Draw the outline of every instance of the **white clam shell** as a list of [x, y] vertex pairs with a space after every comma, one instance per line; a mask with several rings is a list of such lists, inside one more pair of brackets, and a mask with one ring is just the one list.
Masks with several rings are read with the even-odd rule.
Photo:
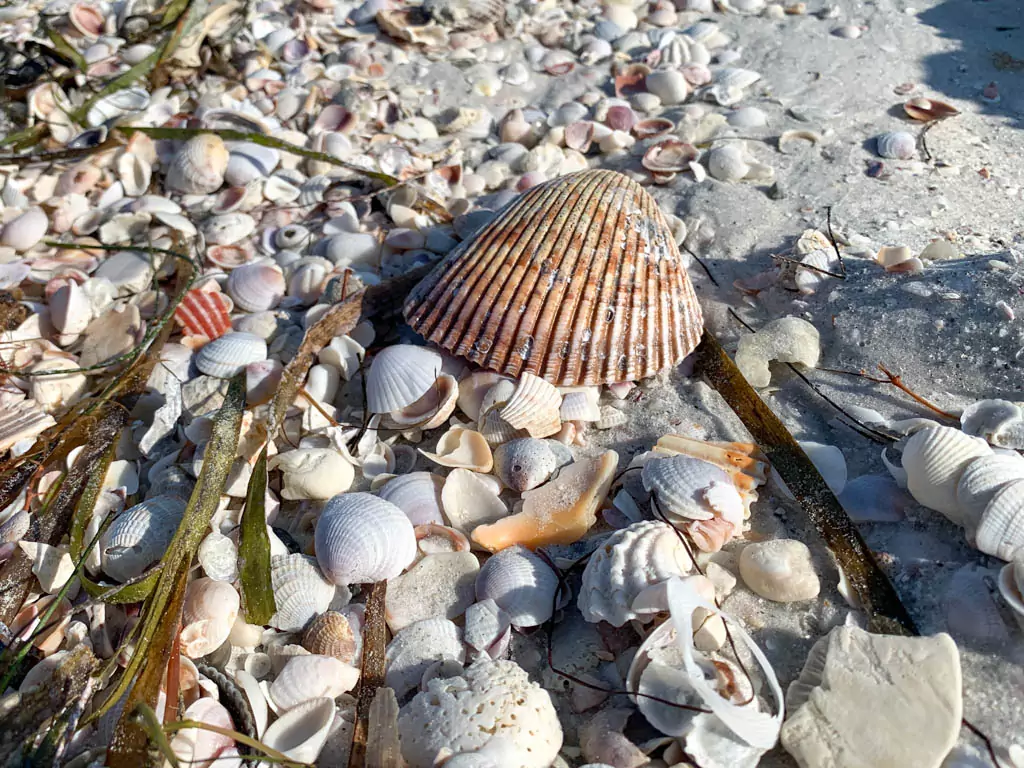
[[1001, 487], [992, 497], [985, 509], [976, 532], [976, 545], [978, 549], [987, 554], [1009, 561], [1024, 553], [1024, 478], [1011, 482]]
[[521, 629], [540, 625], [552, 616], [555, 606], [555, 596], [559, 585], [558, 576], [542, 558], [519, 544], [498, 552], [486, 561], [477, 578], [476, 587], [477, 599], [481, 601], [491, 599], [508, 614], [512, 624]]
[[393, 504], [369, 493], [351, 493], [333, 497], [326, 505], [317, 523], [315, 534], [315, 543], [317, 560], [327, 579], [336, 584], [350, 584], [369, 583], [388, 579], [398, 575], [416, 558], [416, 540], [412, 524], [403, 511]]
[[255, 334], [243, 332], [229, 332], [203, 346], [195, 358], [196, 367], [203, 373], [220, 378], [230, 378], [245, 369], [247, 365], [265, 360], [268, 354], [266, 341]]
[[497, 475], [506, 486], [518, 492], [524, 492], [537, 487], [549, 479], [559, 465], [558, 458], [547, 441], [531, 438], [520, 438], [499, 446], [494, 451], [494, 468]]
[[317, 499], [328, 499], [349, 489], [355, 477], [355, 471], [353, 465], [335, 450], [324, 448], [301, 448], [274, 456], [268, 468], [280, 470], [283, 474], [282, 498], [288, 500]]
[[904, 469], [907, 473], [907, 488], [919, 503], [941, 513], [955, 523], [963, 525], [963, 516], [957, 505], [956, 490], [961, 476], [970, 461], [980, 456], [990, 455], [992, 451], [984, 440], [968, 436], [959, 430], [949, 427], [937, 426], [922, 429], [914, 433], [907, 442], [902, 459]]
[[266, 698], [259, 686], [259, 683], [253, 675], [243, 669], [236, 669], [233, 674], [235, 681], [245, 694], [252, 712], [258, 738], [263, 738], [267, 727], [269, 713]]
[[231, 584], [205, 577], [191, 581], [186, 590], [183, 613], [183, 628], [181, 632], [181, 648], [184, 655], [190, 658], [199, 658], [215, 651], [228, 639], [240, 608], [240, 598], [238, 592]]
[[465, 649], [462, 639], [462, 630], [450, 620], [437, 617], [419, 621], [402, 629], [387, 646], [385, 684], [395, 690], [396, 697], [401, 698], [419, 686], [424, 674], [433, 663], [445, 659], [452, 659], [460, 663], [465, 662]]
[[271, 698], [280, 711], [287, 711], [309, 700], [324, 697], [334, 699], [354, 688], [359, 679], [359, 669], [330, 656], [318, 655], [301, 655], [290, 658], [269, 688]]
[[501, 609], [494, 600], [488, 599], [475, 603], [466, 610], [464, 626], [464, 642], [479, 655], [485, 654], [493, 658], [501, 658], [506, 650], [511, 636], [512, 625], [508, 614]]
[[432, 461], [443, 466], [473, 470], [479, 472], [490, 472], [493, 466], [493, 456], [490, 448], [483, 435], [479, 432], [461, 427], [452, 427], [438, 441], [435, 452], [419, 451]]
[[138, 197], [147, 193], [152, 177], [152, 168], [148, 160], [135, 154], [125, 152], [118, 159], [117, 164], [118, 174], [126, 196], [131, 197]]
[[495, 489], [488, 485], [484, 477], [466, 469], [457, 468], [450, 473], [445, 481], [441, 496], [445, 515], [452, 526], [468, 536], [476, 526], [492, 523], [508, 515], [508, 509], [498, 495]]
[[113, 579], [123, 582], [140, 575], [151, 565], [162, 557], [173, 537], [182, 518], [186, 502], [178, 497], [161, 495], [148, 499], [122, 512], [102, 536], [100, 544], [104, 572]]
[[378, 492], [379, 497], [402, 509], [414, 526], [429, 524], [445, 524], [442, 508], [442, 489], [445, 484], [444, 478], [429, 472], [414, 472], [409, 474], [396, 477], [388, 481]]
[[263, 737], [263, 743], [293, 760], [305, 763], [312, 763], [317, 759], [326, 742], [336, 715], [335, 703], [332, 698], [323, 697], [308, 700], [290, 709], [268, 727]]
[[245, 239], [256, 230], [256, 222], [253, 217], [244, 213], [232, 212], [214, 216], [202, 223], [201, 230], [208, 245], [233, 245]]
[[712, 148], [707, 154], [708, 171], [713, 178], [721, 181], [734, 182], [742, 180], [750, 173], [751, 167], [747, 153], [743, 145], [737, 142], [732, 142]]
[[645, 489], [653, 493], [661, 511], [670, 519], [683, 520], [698, 520], [719, 517], [737, 526], [741, 525], [744, 517], [744, 502], [727, 472], [711, 463], [683, 455], [651, 459], [643, 465], [642, 478]]
[[315, 616], [326, 611], [336, 596], [336, 587], [323, 577], [314, 558], [300, 554], [273, 556], [271, 560], [271, 578], [276, 604], [276, 612], [270, 621], [270, 625], [282, 631], [299, 631]]
[[61, 287], [51, 296], [49, 304], [51, 322], [61, 333], [73, 336], [82, 333], [88, 326], [93, 314], [90, 301], [82, 286], [72, 280]]
[[303, 257], [291, 267], [291, 271], [288, 280], [288, 295], [306, 306], [314, 304], [322, 295], [328, 275], [332, 270], [332, 265], [327, 260], [316, 257]]
[[848, 475], [845, 458], [841, 450], [834, 446], [810, 441], [800, 441], [799, 444], [834, 494], [839, 495], [845, 487]]
[[237, 546], [231, 538], [215, 530], [208, 534], [201, 543], [197, 554], [197, 558], [205, 574], [215, 580], [225, 582], [233, 582], [238, 576], [237, 562], [238, 558]]
[[[170, 742], [170, 746], [178, 760], [185, 764], [200, 766], [219, 765], [220, 761], [229, 760], [231, 756], [237, 756], [234, 740], [230, 737], [210, 730], [198, 728], [187, 728], [176, 732]], [[183, 718], [222, 728], [230, 729], [234, 726], [230, 714], [225, 707], [213, 698], [204, 697], [198, 699], [186, 708], [183, 714]]]
[[592, 555], [584, 571], [577, 604], [584, 618], [590, 622], [606, 621], [617, 628], [632, 619], [649, 620], [652, 616], [639, 614], [633, 609], [635, 599], [647, 588], [660, 583], [673, 576], [683, 576], [691, 570], [692, 562], [683, 543], [670, 525], [659, 521], [641, 521], [612, 534]]
[[555, 434], [560, 429], [561, 423], [559, 413], [563, 397], [556, 387], [543, 379], [532, 374], [525, 373], [520, 378], [512, 396], [500, 411], [500, 417], [514, 428], [526, 430], [532, 437], [545, 437]]
[[49, 223], [47, 215], [40, 208], [30, 208], [26, 212], [6, 223], [0, 235], [0, 246], [10, 247], [19, 252], [27, 251], [36, 245], [46, 233]]
[[571, 421], [594, 422], [601, 418], [601, 410], [599, 404], [600, 390], [595, 386], [570, 390], [562, 389], [562, 402], [559, 414], [561, 421]]
[[959, 513], [969, 537], [972, 537], [988, 504], [997, 491], [1010, 482], [1024, 478], [1024, 458], [1017, 454], [993, 454], [972, 459], [966, 466], [957, 484], [956, 491], [956, 501]]
[[277, 266], [266, 262], [258, 262], [243, 265], [232, 271], [228, 279], [226, 289], [228, 294], [234, 301], [237, 307], [248, 312], [261, 312], [275, 308], [285, 295], [286, 287], [283, 273]]
[[224, 175], [228, 165], [229, 153], [223, 141], [214, 134], [203, 134], [188, 140], [179, 150], [173, 159], [167, 172], [166, 185], [168, 189], [186, 194], [212, 194], [224, 183]]
[[915, 156], [917, 139], [911, 134], [903, 131], [894, 131], [881, 134], [876, 139], [877, 152], [881, 157], [891, 159], [909, 159]]
[[374, 413], [389, 413], [413, 404], [427, 393], [437, 380], [441, 372], [442, 359], [439, 354], [424, 347], [409, 345], [395, 345], [384, 349], [375, 356], [366, 375], [367, 403], [369, 410]]
[[232, 144], [224, 177], [229, 184], [236, 186], [244, 186], [251, 182], [268, 177], [274, 170], [280, 161], [280, 153], [275, 149], [248, 142], [242, 142]]

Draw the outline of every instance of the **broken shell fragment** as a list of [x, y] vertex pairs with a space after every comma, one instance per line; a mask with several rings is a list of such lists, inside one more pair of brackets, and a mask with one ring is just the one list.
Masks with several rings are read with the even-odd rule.
[[495, 522], [507, 516], [508, 511], [504, 503], [499, 497], [496, 489], [492, 489], [482, 476], [463, 468], [456, 468], [446, 478], [441, 496], [446, 517], [454, 528], [468, 535], [478, 526]]
[[476, 556], [469, 552], [459, 552], [431, 554], [423, 558], [405, 573], [389, 580], [386, 598], [386, 619], [391, 632], [396, 633], [406, 626], [421, 620], [437, 616], [454, 619], [462, 615], [475, 600], [475, 585], [480, 566]]
[[421, 453], [429, 459], [442, 466], [469, 469], [479, 472], [490, 472], [493, 466], [493, 457], [490, 447], [482, 434], [476, 431], [460, 427], [452, 427], [438, 441], [435, 452], [430, 452], [420, 449]]
[[943, 101], [921, 97], [915, 97], [904, 103], [903, 108], [907, 115], [912, 119], [924, 122], [944, 119], [958, 115], [960, 111], [953, 106]]
[[555, 434], [560, 429], [561, 423], [559, 414], [563, 397], [555, 386], [540, 378], [529, 373], [523, 373], [511, 397], [499, 411], [500, 417], [514, 428], [526, 430], [532, 437], [539, 438]]
[[793, 316], [788, 316], [770, 322], [753, 334], [741, 337], [734, 362], [752, 386], [760, 388], [768, 386], [771, 376], [768, 365], [771, 361], [799, 363], [810, 368], [816, 367], [820, 356], [820, 341], [817, 329], [807, 321]]
[[820, 583], [811, 558], [810, 550], [802, 542], [788, 539], [774, 539], [763, 542], [748, 544], [739, 555], [739, 570], [745, 584], [761, 597], [778, 602], [792, 602], [812, 599], [819, 594]]
[[533, 438], [522, 438], [500, 445], [494, 452], [495, 472], [505, 485], [518, 492], [529, 491], [544, 483], [554, 472], [558, 466], [558, 458], [547, 442]]

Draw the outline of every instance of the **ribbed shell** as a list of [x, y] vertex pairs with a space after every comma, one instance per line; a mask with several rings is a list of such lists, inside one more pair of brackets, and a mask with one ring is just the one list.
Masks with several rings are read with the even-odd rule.
[[1024, 478], [1024, 458], [1012, 455], [995, 454], [977, 458], [968, 463], [958, 482], [956, 490], [956, 501], [964, 524], [970, 534], [979, 522], [982, 515], [989, 502], [998, 490], [1012, 481]]
[[912, 435], [903, 451], [902, 462], [907, 474], [907, 488], [918, 503], [941, 513], [955, 523], [963, 524], [962, 514], [957, 506], [956, 489], [961, 476], [970, 461], [980, 456], [989, 455], [993, 452], [983, 439], [971, 437], [956, 429], [940, 426], [922, 429]]
[[202, 134], [187, 141], [175, 156], [168, 170], [166, 184], [169, 189], [187, 194], [209, 194], [217, 190], [223, 183], [229, 159], [229, 153], [223, 141], [216, 134]]
[[413, 292], [405, 305], [406, 318], [413, 329], [434, 343], [481, 366], [515, 377], [527, 371], [558, 385], [592, 385], [640, 379], [677, 364], [696, 347], [702, 332], [702, 313], [670, 231], [655, 201], [637, 183], [618, 173], [600, 170], [570, 174], [532, 188], [508, 205], [476, 235], [451, 252]]
[[726, 471], [706, 461], [682, 455], [650, 459], [644, 466], [641, 474], [645, 489], [654, 493], [662, 513], [671, 518], [703, 520], [719, 517], [737, 525], [742, 522], [744, 511], [743, 500]]
[[432, 523], [443, 524], [444, 520], [441, 494], [444, 483], [444, 479], [432, 473], [426, 472], [415, 472], [396, 477], [386, 483], [379, 491], [380, 498], [393, 504], [401, 509], [415, 526]]
[[516, 545], [501, 551], [489, 558], [479, 572], [476, 583], [477, 601], [491, 599], [509, 615], [512, 625], [521, 628], [537, 626], [550, 619], [554, 609], [554, 600], [558, 585], [558, 577], [549, 565], [539, 556], [522, 546]]
[[976, 544], [978, 549], [987, 554], [1009, 561], [1020, 553], [1024, 553], [1024, 480], [1016, 480], [1004, 486], [992, 497], [981, 519], [976, 536]]
[[614, 533], [594, 552], [584, 571], [578, 599], [578, 606], [584, 618], [590, 622], [606, 621], [614, 626], [620, 626], [639, 616], [632, 608], [634, 600], [645, 588], [661, 583], [674, 576], [683, 576], [691, 570], [691, 563], [684, 544], [668, 524], [657, 521], [641, 521]]
[[231, 330], [230, 311], [231, 300], [222, 293], [200, 289], [193, 289], [188, 291], [174, 313], [175, 320], [182, 326], [188, 335], [202, 335], [212, 340], [222, 336]]
[[352, 627], [348, 619], [339, 612], [327, 611], [314, 619], [306, 630], [302, 638], [302, 646], [313, 654], [333, 657], [348, 664], [354, 664], [356, 660], [357, 644]]
[[277, 611], [270, 621], [271, 626], [284, 631], [299, 631], [315, 616], [326, 611], [335, 595], [335, 586], [326, 580], [321, 573], [314, 558], [300, 554], [274, 556], [271, 560], [271, 578]]
[[384, 349], [374, 357], [366, 377], [367, 405], [372, 413], [389, 413], [410, 405], [418, 400], [432, 387], [441, 373], [442, 359], [439, 354], [424, 347], [409, 345], [397, 345]]
[[265, 263], [244, 264], [231, 272], [227, 284], [227, 291], [239, 308], [249, 312], [259, 312], [273, 309], [285, 295], [286, 287], [284, 276], [278, 267]]
[[562, 396], [555, 386], [544, 380], [529, 373], [523, 373], [512, 396], [498, 414], [515, 429], [524, 429], [533, 437], [546, 437], [559, 431], [561, 423], [559, 414], [562, 402]]
[[0, 452], [5, 452], [18, 441], [35, 436], [56, 423], [52, 416], [46, 413], [33, 400], [26, 400], [4, 408], [0, 410]]
[[104, 573], [114, 579], [123, 582], [140, 575], [152, 564], [159, 560], [172, 540], [184, 513], [185, 501], [176, 497], [162, 495], [148, 499], [124, 511], [110, 526], [101, 539], [101, 548]]
[[244, 332], [230, 332], [204, 345], [196, 357], [196, 368], [203, 373], [220, 378], [230, 378], [244, 369], [249, 364], [267, 359], [267, 345], [263, 339], [253, 334]]
[[356, 584], [376, 582], [397, 576], [414, 560], [417, 548], [413, 525], [401, 509], [387, 501], [367, 493], [350, 493], [333, 497], [326, 505], [317, 523], [315, 534], [315, 543], [317, 560], [327, 579], [336, 584]]

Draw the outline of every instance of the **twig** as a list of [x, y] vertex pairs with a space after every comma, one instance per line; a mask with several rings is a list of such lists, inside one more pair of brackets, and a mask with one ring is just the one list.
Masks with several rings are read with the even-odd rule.
[[935, 405], [903, 383], [901, 375], [895, 374], [879, 362], [876, 367], [884, 374], [884, 378], [874, 377], [862, 371], [851, 371], [840, 369], [821, 368], [821, 370], [833, 373], [865, 379], [872, 382], [891, 385], [902, 391], [921, 405], [946, 419], [958, 421], [959, 417], [942, 409]]
[[843, 278], [844, 280], [847, 274], [845, 263], [832, 229], [832, 206], [826, 207], [827, 219], [827, 230], [828, 238], [833, 247], [838, 259]]
[[987, 749], [989, 757], [992, 761], [995, 768], [1001, 768], [1001, 764], [997, 757], [992, 743], [990, 738], [976, 726], [965, 718], [960, 722], [969, 730], [977, 736], [982, 739]]
[[926, 137], [928, 133], [941, 120], [937, 119], [928, 122], [923, 128], [918, 137], [923, 157], [925, 162], [931, 162], [933, 157], [927, 145]]
[[703, 260], [692, 250], [683, 243], [680, 247], [684, 250], [699, 264], [706, 274], [714, 286], [720, 287], [719, 283]]
[[363, 654], [361, 676], [357, 695], [356, 720], [353, 732], [353, 741], [348, 764], [349, 768], [360, 768], [364, 765], [367, 746], [370, 709], [378, 689], [384, 685], [386, 632], [385, 627], [385, 602], [387, 581], [373, 583], [366, 604], [366, 611], [363, 632]]

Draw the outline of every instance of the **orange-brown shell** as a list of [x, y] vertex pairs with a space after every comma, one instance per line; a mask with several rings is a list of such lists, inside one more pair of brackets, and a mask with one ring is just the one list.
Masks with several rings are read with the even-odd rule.
[[414, 289], [404, 308], [409, 325], [430, 341], [485, 368], [516, 377], [527, 371], [559, 386], [590, 385], [637, 380], [679, 363], [699, 342], [703, 327], [700, 307], [670, 231], [654, 199], [630, 178], [612, 171], [592, 170], [564, 176], [530, 189], [499, 212], [495, 219], [454, 251]]
[[328, 610], [314, 619], [304, 633], [302, 640], [302, 646], [312, 654], [330, 656], [349, 664], [355, 663], [357, 647], [352, 628], [348, 619], [342, 614]]

